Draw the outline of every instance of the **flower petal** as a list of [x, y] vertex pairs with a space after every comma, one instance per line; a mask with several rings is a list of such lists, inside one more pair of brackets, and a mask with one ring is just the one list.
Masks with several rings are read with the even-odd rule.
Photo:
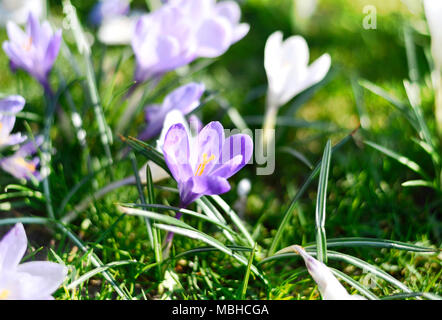
[[44, 61], [45, 63], [45, 70], [48, 71], [51, 69], [58, 55], [60, 47], [62, 37], [62, 33], [61, 30], [57, 30], [54, 35], [50, 40], [47, 48]]
[[12, 95], [0, 100], [0, 113], [16, 114], [22, 110], [25, 104], [25, 100], [22, 96], [16, 95]]
[[0, 273], [3, 271], [12, 270], [16, 268], [23, 257], [26, 251], [27, 247], [27, 239], [25, 231], [23, 226], [21, 223], [17, 223], [2, 239], [0, 242]]
[[232, 42], [233, 36], [233, 27], [226, 18], [216, 17], [217, 18], [207, 19], [203, 21], [196, 33], [197, 43], [198, 45], [197, 54], [202, 57], [206, 57], [210, 58], [219, 56], [225, 52]]
[[244, 134], [236, 134], [231, 136], [225, 140], [223, 145], [221, 158], [219, 162], [216, 167], [212, 170], [212, 174], [215, 175], [221, 176], [227, 179], [232, 176], [247, 164], [251, 158], [253, 151], [253, 141], [248, 135]]
[[162, 106], [165, 110], [178, 109], [185, 115], [193, 111], [200, 103], [200, 99], [206, 87], [202, 84], [192, 82], [176, 89], [169, 94], [165, 99]]
[[239, 6], [236, 2], [232, 1], [222, 1], [224, 2], [217, 3], [216, 6], [216, 10], [217, 14], [222, 16], [226, 18], [230, 23], [235, 24], [239, 23], [239, 22], [241, 15], [241, 11]]
[[62, 283], [66, 277], [67, 273], [67, 268], [63, 265], [46, 261], [34, 261], [21, 264], [17, 268], [17, 272], [27, 275], [27, 281], [22, 286], [22, 294], [29, 299], [39, 299], [46, 298], [54, 292]]
[[157, 148], [161, 153], [162, 151], [166, 134], [173, 125], [178, 124], [182, 124], [188, 134], [190, 133], [189, 128], [187, 122], [184, 117], [183, 113], [179, 110], [173, 110], [169, 112], [168, 112], [164, 120], [163, 127], [161, 134], [158, 140], [157, 141]]
[[353, 296], [349, 294], [339, 281], [336, 278], [325, 264], [317, 260], [308, 254], [302, 247], [295, 245], [293, 247], [298, 254], [303, 258], [309, 273], [317, 284], [322, 296], [324, 300], [354, 300], [365, 299], [357, 295]]
[[[192, 166], [195, 175], [204, 175], [209, 173], [214, 166], [218, 163], [224, 141], [224, 130], [220, 122], [216, 121], [212, 121], [203, 128], [199, 133], [196, 139], [196, 150], [190, 154], [190, 162]], [[208, 159], [212, 159], [207, 162]], [[198, 171], [199, 165], [200, 167]]]
[[193, 174], [191, 167], [189, 163], [189, 143], [188, 134], [185, 128], [182, 124], [176, 124], [171, 126], [166, 135], [164, 140], [163, 151], [166, 163], [174, 178], [178, 183], [185, 181], [190, 178]]
[[183, 207], [187, 207], [191, 203], [202, 196], [207, 195], [216, 195], [224, 193], [230, 191], [230, 185], [226, 179], [218, 176], [213, 176], [209, 175], [207, 176], [193, 176], [184, 183], [179, 185], [181, 204], [179, 204]]

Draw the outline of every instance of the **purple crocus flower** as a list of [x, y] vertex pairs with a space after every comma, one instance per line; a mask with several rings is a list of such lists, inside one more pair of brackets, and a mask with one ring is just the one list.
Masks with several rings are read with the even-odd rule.
[[[0, 159], [0, 164], [1, 168], [12, 175], [18, 179], [25, 179], [29, 180], [34, 178], [39, 181], [43, 180], [37, 168], [39, 164], [40, 160], [38, 157], [32, 157], [37, 151], [37, 149], [43, 142], [43, 136], [38, 136], [34, 141], [30, 141], [21, 146], [15, 153], [10, 156]], [[27, 158], [31, 157], [30, 159]]]
[[223, 1], [217, 4], [215, 0], [171, 0], [155, 11], [138, 19], [132, 43], [136, 59], [135, 81], [142, 82], [153, 77], [157, 77], [167, 72], [187, 64], [199, 57], [217, 57], [221, 55], [233, 44], [245, 36], [249, 29], [249, 24], [239, 23], [241, 12], [237, 3], [233, 1]]
[[19, 133], [11, 134], [11, 132], [14, 126], [16, 117], [15, 118], [15, 114], [22, 110], [24, 106], [25, 102], [24, 98], [15, 94], [14, 96], [9, 96], [3, 99], [0, 99], [0, 148], [6, 146], [10, 146], [15, 145], [21, 143], [27, 139]]
[[89, 20], [92, 24], [97, 26], [101, 24], [105, 19], [111, 18], [119, 16], [123, 16], [129, 13], [130, 7], [128, 0], [101, 0], [94, 6], [89, 16]]
[[180, 207], [184, 208], [203, 195], [215, 195], [224, 193], [230, 190], [230, 186], [227, 179], [237, 172], [248, 163], [252, 155], [253, 149], [253, 144], [252, 140], [248, 135], [242, 134], [236, 134], [225, 139], [223, 126], [218, 122], [214, 121], [208, 124], [200, 131], [196, 137], [191, 137], [189, 133], [183, 125], [179, 123], [171, 126], [166, 135], [163, 147], [163, 152], [166, 163], [172, 175], [177, 182], [181, 201]]
[[183, 115], [187, 115], [200, 105], [200, 99], [205, 89], [205, 85], [198, 83], [189, 83], [174, 90], [166, 96], [161, 105], [150, 105], [145, 108], [145, 118], [148, 125], [146, 129], [140, 134], [139, 139], [142, 140], [148, 140], [158, 135], [161, 131], [167, 114], [173, 110], [179, 110]]
[[0, 300], [48, 300], [53, 299], [52, 294], [61, 284], [64, 280], [67, 274], [67, 268], [61, 264], [45, 261], [35, 261], [19, 264], [26, 251], [27, 247], [27, 237], [23, 225], [18, 223], [1, 239], [0, 244]]
[[3, 49], [10, 59], [10, 66], [13, 71], [19, 68], [26, 71], [40, 82], [47, 92], [50, 92], [48, 79], [49, 73], [57, 57], [59, 51], [61, 40], [61, 30], [57, 30], [54, 34], [48, 21], [44, 21], [41, 25], [31, 12], [28, 17], [27, 26], [25, 32], [11, 21], [7, 23], [7, 30], [9, 41], [3, 41]]

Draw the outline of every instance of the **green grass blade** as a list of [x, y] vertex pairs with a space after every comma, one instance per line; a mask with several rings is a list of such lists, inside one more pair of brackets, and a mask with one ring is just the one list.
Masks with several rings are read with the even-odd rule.
[[[327, 255], [330, 260], [333, 260], [345, 262], [355, 266], [367, 272], [371, 272], [373, 274], [395, 286], [407, 293], [413, 292], [409, 288], [393, 277], [384, 271], [362, 260], [352, 256], [333, 251], [328, 251]], [[282, 253], [264, 259], [259, 262], [258, 265], [261, 265], [268, 262], [285, 258], [290, 258], [299, 256], [295, 253]], [[316, 257], [316, 252], [309, 250], [308, 253]]]
[[[146, 199], [143, 190], [143, 188], [139, 174], [139, 171], [137, 165], [135, 156], [133, 152], [130, 152], [129, 157], [131, 161], [136, 183], [137, 188], [141, 204], [146, 205]], [[149, 240], [152, 247], [153, 249], [154, 247], [154, 241], [152, 227], [149, 218], [145, 217], [145, 221], [147, 228]]]
[[331, 142], [329, 139], [324, 150], [322, 159], [321, 164], [321, 168], [318, 186], [316, 205], [315, 220], [316, 224], [316, 232], [317, 256], [319, 261], [322, 262], [327, 263], [327, 244], [325, 228], [326, 208], [327, 188], [330, 165], [331, 157]]
[[[178, 254], [174, 257], [176, 258], [188, 255], [192, 255], [194, 254], [210, 252], [214, 251], [218, 251], [219, 250], [213, 247], [209, 247], [205, 246], [206, 247], [201, 247], [195, 248]], [[225, 246], [233, 251], [244, 252], [251, 252], [252, 248], [247, 247], [230, 245]]]
[[[147, 199], [147, 204], [154, 204], [155, 202], [155, 192], [153, 183], [152, 178], [152, 174], [149, 165], [147, 165], [146, 168], [146, 177]], [[162, 261], [162, 254], [161, 241], [160, 237], [161, 235], [158, 229], [154, 227], [152, 227], [154, 246], [155, 258], [157, 262], [158, 263]]]
[[328, 267], [334, 275], [340, 278], [345, 282], [357, 290], [364, 296], [370, 300], [379, 300], [379, 298], [369, 290], [359, 283], [344, 273], [336, 269], [332, 268]]
[[[371, 238], [355, 237], [351, 237], [349, 238], [327, 239], [327, 248], [340, 247], [370, 247], [392, 249], [409, 251], [416, 252], [422, 252], [433, 253], [441, 250], [440, 249], [421, 246], [403, 242], [391, 240]], [[304, 246], [306, 248], [315, 248], [316, 244], [315, 243], [311, 243]]]
[[299, 160], [303, 163], [311, 170], [315, 169], [314, 168], [313, 164], [308, 160], [306, 156], [305, 156], [300, 152], [292, 148], [288, 147], [282, 147], [278, 149], [280, 150], [279, 151], [290, 154], [291, 155]]
[[[279, 226], [275, 236], [270, 247], [269, 251], [268, 256], [272, 256], [275, 252], [278, 246], [284, 231], [297, 204], [298, 201], [302, 196], [314, 179], [319, 172], [322, 160], [316, 165], [316, 167], [307, 178], [299, 190], [296, 194], [288, 208], [284, 213], [283, 218]], [[351, 139], [353, 134], [358, 129], [356, 129], [348, 135], [332, 148], [332, 152], [337, 150]]]
[[250, 234], [236, 213], [220, 196], [216, 195], [209, 196], [209, 197], [216, 202], [225, 213], [229, 216], [232, 221], [240, 231], [247, 241], [248, 244], [252, 247], [254, 246], [255, 242]]
[[[202, 197], [196, 201], [197, 204], [207, 216], [214, 220], [216, 220], [223, 224], [227, 224], [227, 222], [215, 206], [211, 203], [207, 197]], [[233, 235], [229, 233], [225, 230], [223, 230], [223, 232], [228, 240], [234, 244], [236, 244], [236, 240], [234, 239]]]
[[407, 298], [418, 297], [422, 297], [426, 298], [430, 300], [442, 300], [442, 297], [439, 296], [435, 294], [424, 292], [414, 292], [410, 293], [403, 293], [386, 296], [382, 297], [381, 300], [402, 300]]
[[[161, 224], [156, 224], [157, 227], [164, 230], [185, 236], [189, 238], [199, 240], [205, 243], [218, 249], [222, 252], [230, 256], [242, 264], [246, 266], [248, 265], [248, 260], [243, 256], [236, 253], [214, 238], [197, 230], [192, 230], [184, 228]], [[268, 281], [260, 271], [253, 264], [250, 269], [267, 285]]]
[[[70, 25], [79, 51], [83, 56], [86, 67], [86, 73], [87, 87], [99, 129], [100, 139], [103, 145], [109, 165], [113, 163], [112, 155], [110, 149], [113, 139], [112, 134], [106, 122], [99, 95], [96, 83], [95, 75], [91, 58], [91, 52], [90, 47], [87, 41], [74, 7], [69, 0], [63, 0], [63, 10]], [[111, 176], [113, 175], [110, 169]]]
[[419, 165], [415, 162], [406, 157], [395, 152], [387, 148], [370, 141], [365, 140], [363, 143], [377, 150], [407, 167], [418, 174], [427, 179], [429, 178], [427, 175]]
[[431, 181], [421, 180], [408, 180], [410, 181], [403, 182], [401, 185], [404, 187], [426, 187], [438, 190], [437, 186], [432, 182]]
[[167, 172], [170, 174], [170, 172], [165, 162], [163, 154], [162, 154], [149, 144], [137, 139], [133, 137], [130, 137], [126, 138], [122, 136], [120, 136], [120, 138], [123, 142], [127, 144], [136, 151], [142, 154], [148, 159], [152, 161], [162, 168]]
[[73, 289], [90, 278], [109, 269], [110, 268], [131, 264], [136, 264], [139, 262], [128, 260], [123, 260], [121, 261], [117, 261], [101, 266], [90, 271], [84, 274], [74, 281], [70, 283], [67, 287], [68, 291], [69, 290]]
[[250, 253], [246, 271], [243, 281], [240, 297], [241, 300], [244, 300], [246, 295], [248, 284], [254, 257], [255, 256], [256, 246], [256, 242], [251, 253]]
[[[158, 221], [176, 226], [189, 229], [196, 230], [196, 229], [184, 222], [173, 217], [162, 214], [159, 214], [151, 211], [143, 210], [127, 207], [127, 204], [120, 204], [119, 209], [125, 214], [141, 216], [149, 218]], [[221, 223], [217, 220], [210, 218], [206, 216], [190, 210], [160, 205], [141, 205], [133, 204], [133, 206], [137, 206], [149, 208], [155, 208], [165, 210], [170, 210], [195, 217], [208, 222], [212, 223], [218, 227], [231, 233], [231, 234], [235, 234], [235, 231], [225, 224]]]

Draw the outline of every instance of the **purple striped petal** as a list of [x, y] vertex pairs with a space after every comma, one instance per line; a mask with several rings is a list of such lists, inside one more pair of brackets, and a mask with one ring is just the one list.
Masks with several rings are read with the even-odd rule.
[[183, 125], [181, 124], [178, 124], [171, 126], [169, 130], [166, 135], [163, 147], [163, 152], [165, 159], [166, 163], [172, 174], [175, 180], [179, 182], [185, 181], [190, 178], [193, 174], [192, 169], [189, 163], [189, 144], [188, 135]]

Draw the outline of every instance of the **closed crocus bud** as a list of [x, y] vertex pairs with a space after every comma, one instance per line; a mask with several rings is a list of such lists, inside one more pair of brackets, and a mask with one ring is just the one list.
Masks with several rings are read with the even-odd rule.
[[269, 36], [265, 47], [264, 66], [267, 74], [268, 82], [268, 100], [270, 105], [282, 106], [299, 93], [319, 82], [326, 76], [331, 64], [331, 59], [328, 54], [324, 54], [309, 66], [309, 49], [306, 40], [300, 36], [292, 36], [283, 41], [283, 36], [282, 32], [278, 31]]
[[33, 261], [19, 264], [26, 251], [27, 247], [27, 237], [23, 225], [20, 223], [14, 226], [0, 241], [0, 300], [48, 300], [53, 299], [52, 295], [62, 283], [67, 275], [67, 268], [61, 264], [44, 261]]
[[263, 127], [264, 131], [264, 144], [268, 144], [272, 138], [272, 133], [275, 126], [279, 107], [285, 104], [295, 96], [301, 92], [322, 80], [327, 74], [331, 64], [331, 59], [328, 54], [324, 54], [309, 66], [309, 49], [306, 40], [300, 36], [292, 36], [283, 41], [283, 35], [281, 31], [277, 31], [268, 37], [265, 47], [264, 60], [264, 65], [268, 80], [267, 103]]
[[5, 25], [9, 21], [19, 24], [24, 24], [26, 21], [30, 13], [33, 13], [36, 18], [39, 18], [44, 10], [44, 0], [0, 0], [0, 25]]
[[350, 295], [342, 285], [336, 278], [328, 267], [323, 263], [317, 260], [310, 255], [300, 246], [295, 245], [290, 247], [295, 251], [302, 257], [309, 272], [312, 277], [317, 284], [322, 297], [325, 300], [367, 300], [363, 297], [358, 295]]

